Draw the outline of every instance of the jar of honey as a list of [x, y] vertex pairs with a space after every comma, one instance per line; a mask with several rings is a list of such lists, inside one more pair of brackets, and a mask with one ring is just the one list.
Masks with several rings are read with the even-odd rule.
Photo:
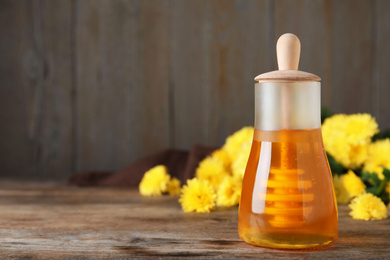
[[300, 41], [294, 34], [283, 34], [277, 42], [277, 54], [279, 70], [262, 74], [256, 77], [255, 92], [255, 131], [252, 146], [243, 181], [241, 200], [239, 210], [239, 218], [238, 231], [241, 238], [246, 242], [254, 245], [273, 248], [292, 249], [304, 249], [328, 247], [338, 238], [338, 215], [331, 173], [322, 141], [320, 112], [321, 108], [321, 89], [320, 78], [313, 74], [297, 70], [300, 56]]

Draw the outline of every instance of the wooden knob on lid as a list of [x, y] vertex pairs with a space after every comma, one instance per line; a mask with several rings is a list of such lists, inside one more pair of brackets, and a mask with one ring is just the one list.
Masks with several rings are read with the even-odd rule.
[[321, 79], [316, 75], [306, 72], [298, 70], [300, 55], [301, 46], [300, 41], [297, 36], [291, 33], [288, 33], [281, 35], [277, 42], [276, 48], [277, 54], [277, 58], [279, 70], [269, 72], [258, 75], [255, 80], [261, 82], [289, 82], [320, 81]]
[[299, 38], [295, 35], [291, 33], [286, 33], [279, 37], [276, 48], [277, 50], [277, 58], [279, 70], [297, 70], [298, 68], [299, 63], [301, 46]]

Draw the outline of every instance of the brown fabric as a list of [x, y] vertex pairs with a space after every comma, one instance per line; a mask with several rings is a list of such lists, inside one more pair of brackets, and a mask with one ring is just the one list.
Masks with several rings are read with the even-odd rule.
[[68, 179], [68, 184], [72, 185], [85, 186], [93, 186], [98, 185], [106, 178], [115, 173], [113, 172], [100, 172], [94, 171], [92, 172], [81, 172], [74, 175], [70, 177], [69, 181]]
[[121, 187], [133, 187], [138, 185], [146, 171], [155, 166], [161, 164], [167, 166], [170, 175], [176, 177], [184, 183], [188, 179], [193, 177], [199, 162], [214, 151], [214, 148], [198, 146], [194, 146], [189, 152], [180, 150], [171, 149], [163, 151], [141, 159], [129, 165], [123, 169], [117, 172], [87, 172], [77, 173], [69, 179], [68, 184], [82, 186], [98, 186]]

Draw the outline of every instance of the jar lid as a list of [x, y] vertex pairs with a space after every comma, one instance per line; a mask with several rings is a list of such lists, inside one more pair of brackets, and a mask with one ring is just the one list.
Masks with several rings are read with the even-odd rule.
[[322, 79], [316, 75], [306, 72], [298, 70], [298, 66], [300, 57], [300, 51], [301, 47], [299, 39], [297, 36], [291, 33], [284, 34], [278, 39], [276, 47], [278, 64], [279, 70], [269, 72], [258, 75], [255, 80], [261, 82], [286, 82], [309, 81], [319, 81]]

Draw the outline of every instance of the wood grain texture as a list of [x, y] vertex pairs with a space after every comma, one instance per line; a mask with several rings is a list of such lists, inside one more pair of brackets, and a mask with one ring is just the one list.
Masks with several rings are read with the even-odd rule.
[[332, 30], [331, 26], [332, 18], [331, 1], [275, 1], [275, 33], [274, 42], [276, 42], [279, 36], [285, 33], [290, 32], [296, 34], [299, 38], [301, 42], [301, 53], [299, 66], [299, 70], [305, 71], [317, 75], [321, 78], [322, 92], [322, 105], [334, 109], [331, 103], [333, 99], [332, 88], [333, 83], [332, 78], [331, 64], [333, 55], [332, 48]]
[[1, 1], [1, 23], [2, 39], [0, 48], [1, 54], [1, 65], [0, 123], [1, 142], [0, 149], [2, 170], [1, 175], [11, 177], [20, 177], [32, 179], [65, 179], [72, 170], [72, 131], [71, 94], [72, 90], [71, 29], [72, 3], [55, 1]]
[[390, 68], [389, 64], [390, 58], [390, 17], [389, 13], [390, 9], [390, 1], [381, 0], [380, 1], [376, 1], [374, 13], [375, 33], [373, 34], [375, 46], [371, 46], [375, 56], [375, 61], [372, 68], [372, 111], [375, 111], [376, 118], [381, 129], [390, 129]]
[[77, 5], [77, 40], [76, 45], [77, 87], [77, 136], [78, 154], [77, 169], [82, 170], [96, 169], [101, 170], [118, 169], [125, 166], [134, 159], [163, 148], [169, 146], [169, 60], [168, 39], [169, 31], [167, 11], [170, 5], [162, 1], [134, 1], [130, 3], [126, 1], [79, 1]]
[[269, 63], [265, 62], [268, 57], [267, 49], [268, 45], [267, 41], [264, 41], [264, 35], [268, 35], [270, 28], [267, 23], [269, 19], [269, 3], [266, 1], [235, 1], [230, 4], [223, 1], [214, 1], [215, 6], [213, 8], [215, 13], [214, 18], [210, 23], [215, 25], [214, 32], [217, 36], [213, 44], [214, 48], [215, 61], [218, 62], [212, 69], [214, 78], [210, 87], [213, 91], [211, 106], [214, 110], [211, 118], [209, 131], [210, 141], [212, 145], [222, 145], [227, 137], [244, 126], [250, 126], [254, 124], [254, 76], [260, 72], [270, 70]]
[[[42, 16], [42, 44], [40, 52], [43, 58], [43, 90], [40, 111], [36, 112], [37, 120], [37, 124], [41, 124], [40, 129], [41, 135], [38, 139], [38, 143], [41, 147], [39, 162], [36, 174], [33, 178], [66, 180], [69, 174], [74, 170], [72, 166], [72, 133], [73, 124], [72, 105], [73, 79], [72, 76], [72, 48], [71, 44], [72, 38], [72, 2], [53, 1], [52, 0], [42, 1], [40, 6], [35, 6], [36, 17]], [[60, 36], [57, 32], [61, 32]]]
[[193, 144], [220, 146], [228, 135], [246, 125], [253, 125], [254, 101], [253, 96], [254, 76], [277, 69], [275, 45], [279, 35], [288, 32], [295, 33], [301, 40], [300, 70], [311, 72], [322, 78], [322, 104], [337, 113], [372, 112], [382, 129], [390, 128], [390, 91], [389, 84], [390, 36], [389, 3], [385, 0], [328, 0], [265, 1], [249, 0], [223, 1], [135, 0], [91, 1], [4, 0], [0, 2], [0, 143], [0, 175], [4, 177], [34, 179], [67, 179], [74, 171], [97, 170], [117, 170], [146, 155], [168, 148], [190, 149]]
[[247, 258], [276, 259], [379, 259], [387, 259], [390, 255], [390, 219], [375, 221], [354, 220], [348, 215], [349, 209], [345, 206], [339, 206], [339, 238], [331, 249], [315, 251], [286, 251], [262, 248], [247, 244], [240, 239], [237, 232], [237, 224], [238, 212], [236, 207], [216, 210], [208, 214], [184, 213], [181, 209], [176, 197], [167, 196], [154, 198], [141, 197], [136, 190], [86, 189], [48, 185], [20, 185], [13, 183], [2, 183], [0, 192], [0, 258], [62, 259], [78, 259], [91, 258], [96, 259], [121, 258], [154, 259], [158, 257], [208, 259], [222, 258], [227, 259]]
[[203, 126], [210, 124], [209, 115], [209, 105], [211, 101], [209, 79], [211, 74], [210, 53], [209, 43], [211, 35], [210, 25], [205, 22], [206, 17], [210, 15], [205, 8], [206, 1], [193, 1], [191, 2], [177, 1], [173, 4], [171, 25], [172, 29], [172, 44], [171, 48], [172, 66], [172, 87], [171, 91], [172, 101], [172, 115], [173, 121], [171, 126], [172, 136], [172, 144], [179, 148], [186, 148], [190, 147], [192, 143], [207, 142], [208, 132]]
[[172, 25], [173, 46], [172, 53], [174, 97], [174, 111], [173, 146], [181, 148], [187, 148], [196, 143], [208, 145], [222, 145], [226, 137], [231, 133], [246, 125], [253, 125], [253, 110], [254, 104], [253, 91], [253, 77], [257, 73], [268, 69], [262, 60], [266, 56], [267, 42], [261, 40], [267, 33], [267, 10], [265, 2], [251, 1], [197, 1], [189, 2], [177, 1], [174, 5]]
[[28, 53], [23, 42], [27, 41], [25, 32], [27, 29], [24, 20], [27, 13], [26, 7], [22, 3], [14, 1], [2, 1], [0, 11], [0, 29], [2, 33], [2, 37], [9, 39], [9, 41], [1, 40], [0, 45], [1, 60], [0, 65], [1, 90], [0, 99], [0, 118], [1, 122], [0, 127], [0, 145], [2, 172], [2, 176], [11, 176], [15, 173], [19, 175], [30, 175], [32, 171], [26, 169], [31, 166], [29, 152], [19, 152], [22, 151], [29, 151], [28, 136], [28, 126], [26, 106], [27, 97], [24, 93], [27, 86], [27, 80], [29, 75], [35, 75], [34, 70], [31, 68], [31, 73], [27, 73], [23, 77], [19, 76], [24, 69], [22, 61], [23, 54]]
[[373, 87], [371, 83], [371, 67], [373, 59], [373, 54], [370, 47], [372, 42], [372, 32], [374, 24], [372, 22], [372, 10], [373, 6], [369, 4], [369, 1], [360, 1], [356, 2], [351, 0], [346, 1], [336, 1], [331, 5], [332, 19], [332, 56], [331, 60], [332, 76], [332, 95], [331, 106], [336, 112], [341, 111], [345, 113], [356, 113], [361, 112], [372, 113], [376, 111], [371, 111], [371, 90]]

